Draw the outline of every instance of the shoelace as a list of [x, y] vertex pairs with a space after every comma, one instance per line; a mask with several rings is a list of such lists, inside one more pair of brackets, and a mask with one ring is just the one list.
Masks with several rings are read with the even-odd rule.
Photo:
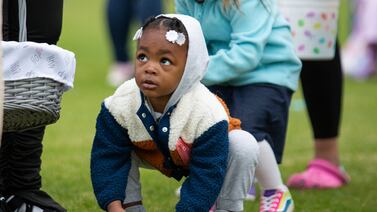
[[263, 196], [262, 198], [262, 202], [260, 211], [267, 212], [275, 212], [277, 209], [282, 196], [283, 195], [281, 191], [277, 191], [276, 193], [268, 197]]

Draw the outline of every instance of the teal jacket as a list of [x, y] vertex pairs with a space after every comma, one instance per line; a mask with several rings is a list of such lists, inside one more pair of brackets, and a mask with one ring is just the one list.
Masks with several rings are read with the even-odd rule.
[[210, 57], [210, 61], [203, 82], [206, 86], [215, 85], [221, 85], [240, 86], [255, 83], [269, 83], [286, 87], [292, 90], [296, 90], [301, 67], [301, 63], [294, 51], [290, 30], [288, 23], [279, 13], [275, 0], [241, 0], [239, 8], [232, 4], [224, 10], [223, 4], [223, 0], [206, 0], [201, 5], [194, 0], [175, 0], [177, 12], [195, 17], [201, 23]]

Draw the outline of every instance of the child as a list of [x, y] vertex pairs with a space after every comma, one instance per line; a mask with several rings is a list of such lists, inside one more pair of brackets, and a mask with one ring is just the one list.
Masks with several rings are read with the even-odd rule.
[[98, 117], [91, 159], [91, 174], [95, 195], [102, 209], [110, 211], [143, 211], [139, 174], [139, 167], [153, 168], [170, 177], [180, 180], [183, 176], [187, 177], [183, 183], [180, 200], [176, 206], [176, 211], [208, 211], [215, 202], [217, 210], [230, 211], [242, 211], [244, 198], [251, 183], [258, 158], [258, 147], [253, 137], [248, 133], [238, 129], [237, 120], [228, 118], [226, 111], [220, 102], [205, 86], [200, 83], [208, 62], [208, 55], [200, 24], [192, 17], [181, 15], [160, 15], [147, 21], [142, 28], [137, 31], [134, 38], [138, 40], [135, 67], [135, 79], [126, 82], [118, 88], [115, 94], [105, 99]]
[[298, 79], [301, 67], [301, 62], [295, 54], [291, 38], [289, 25], [279, 13], [277, 8], [276, 1], [266, 0], [207, 0], [203, 1], [185, 0], [175, 0], [177, 13], [193, 16], [199, 20], [202, 26], [210, 58], [206, 73], [202, 82], [212, 91], [223, 99], [229, 107], [231, 115], [242, 120], [242, 128], [255, 136], [260, 148], [259, 164], [256, 170], [256, 177], [263, 190], [261, 200], [260, 211], [286, 211], [293, 210], [293, 201], [287, 187], [283, 184], [278, 166], [281, 161], [285, 140], [289, 106], [292, 93], [297, 89]]

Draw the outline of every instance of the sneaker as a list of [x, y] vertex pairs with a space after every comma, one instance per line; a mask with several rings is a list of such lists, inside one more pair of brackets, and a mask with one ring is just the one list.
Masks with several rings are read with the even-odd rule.
[[[61, 206], [56, 202], [46, 193], [44, 191], [38, 190], [39, 191], [28, 192], [27, 195], [23, 192], [19, 192], [21, 196], [15, 195], [9, 195], [2, 197], [0, 195], [0, 201], [1, 205], [0, 212], [66, 212], [67, 210]], [[24, 195], [30, 199], [25, 199], [22, 195]]]
[[283, 189], [277, 189], [265, 190], [261, 198], [260, 205], [260, 212], [292, 212], [294, 208], [294, 205], [292, 197], [288, 189], [289, 188], [284, 187]]
[[248, 192], [247, 193], [246, 197], [245, 198], [246, 201], [254, 201], [256, 198], [256, 190], [254, 184], [252, 184]]
[[0, 200], [1, 201], [3, 202], [1, 208], [0, 212], [11, 212], [15, 211], [20, 212], [29, 212], [27, 211], [34, 212], [44, 212], [45, 210], [35, 205], [34, 205], [24, 202], [24, 200], [20, 198], [15, 196], [16, 195], [12, 195], [7, 198], [5, 197], [1, 197]]
[[134, 68], [132, 63], [128, 62], [124, 63], [117, 63], [112, 66], [109, 73], [107, 77], [107, 81], [109, 84], [110, 85], [114, 87], [118, 87], [119, 86], [126, 81], [133, 78], [134, 76]]

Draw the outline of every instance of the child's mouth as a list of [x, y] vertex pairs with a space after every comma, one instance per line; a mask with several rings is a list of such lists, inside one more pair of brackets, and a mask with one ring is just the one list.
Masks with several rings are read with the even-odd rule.
[[147, 80], [143, 81], [142, 85], [143, 89], [147, 90], [151, 90], [156, 88], [157, 86], [157, 84], [150, 80]]

